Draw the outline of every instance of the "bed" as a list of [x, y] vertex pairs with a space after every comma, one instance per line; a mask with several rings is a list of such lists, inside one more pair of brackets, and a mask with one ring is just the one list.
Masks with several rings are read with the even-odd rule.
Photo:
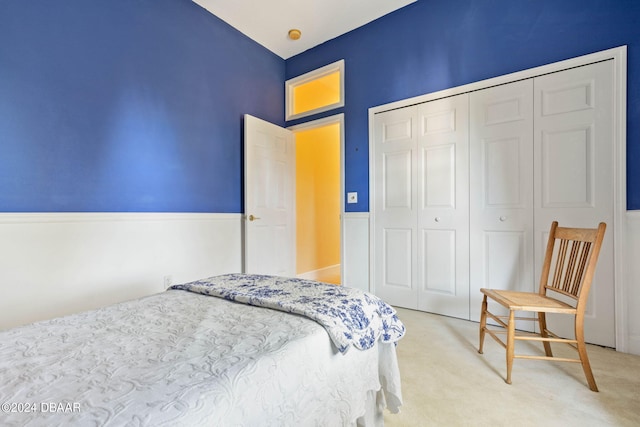
[[106, 426], [318, 426], [383, 425], [383, 410], [398, 412], [402, 399], [396, 352], [397, 341], [404, 335], [404, 327], [392, 308], [374, 296], [356, 289], [282, 277], [232, 274], [210, 278], [175, 286], [165, 292], [99, 309], [0, 332], [0, 419], [3, 426], [101, 425]]

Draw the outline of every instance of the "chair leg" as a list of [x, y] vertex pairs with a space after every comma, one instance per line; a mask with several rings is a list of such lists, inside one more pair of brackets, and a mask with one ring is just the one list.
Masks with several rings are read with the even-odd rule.
[[[546, 312], [537, 312], [539, 324], [540, 332], [541, 337], [548, 338], [546, 320]], [[545, 350], [546, 357], [553, 357], [553, 354], [551, 348], [550, 342], [546, 341], [543, 341], [543, 345]]]
[[585, 376], [587, 380], [590, 390], [598, 393], [598, 390], [591, 368], [587, 353], [586, 346], [584, 339], [583, 318], [576, 318], [576, 332], [577, 348]]
[[485, 335], [486, 324], [486, 320], [487, 314], [486, 316], [487, 306], [487, 297], [488, 296], [484, 295], [482, 303], [481, 312], [480, 324], [479, 329], [479, 349], [478, 351], [481, 355], [483, 352], [483, 347]]
[[507, 368], [507, 372], [506, 383], [511, 385], [511, 373], [513, 365], [514, 355], [515, 351], [514, 347], [515, 343], [515, 314], [514, 310], [510, 310], [509, 318], [508, 322], [507, 339], [506, 358]]

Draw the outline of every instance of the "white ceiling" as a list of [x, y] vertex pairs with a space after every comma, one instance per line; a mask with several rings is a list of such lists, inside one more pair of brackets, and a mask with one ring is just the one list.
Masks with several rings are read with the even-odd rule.
[[[193, 0], [193, 1], [276, 54], [285, 59], [295, 55], [352, 30], [417, 0]], [[296, 41], [288, 39], [288, 31], [294, 28], [302, 31], [302, 37]]]

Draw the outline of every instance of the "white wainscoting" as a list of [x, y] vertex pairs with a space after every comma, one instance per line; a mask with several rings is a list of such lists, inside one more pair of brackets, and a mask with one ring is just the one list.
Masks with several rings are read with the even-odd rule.
[[11, 214], [3, 213], [0, 218], [0, 330], [32, 322], [86, 310], [163, 291], [166, 279], [171, 278], [174, 284], [218, 274], [242, 271], [242, 214], [140, 213], [39, 213]]
[[342, 265], [343, 271], [343, 285], [360, 289], [369, 292], [370, 290], [369, 272], [369, 212], [363, 213], [343, 213], [342, 227], [343, 257], [343, 261]]
[[633, 354], [640, 355], [640, 211], [627, 211], [627, 231], [626, 236], [627, 250], [626, 257], [627, 273], [625, 282], [624, 297], [622, 310], [626, 315], [626, 347], [625, 351]]
[[[86, 310], [163, 291], [165, 276], [171, 276], [174, 284], [218, 274], [242, 271], [242, 214], [108, 213], [50, 213], [8, 214], [0, 214], [0, 330], [28, 323]], [[623, 314], [626, 322], [623, 332], [626, 338], [626, 348], [622, 351], [640, 355], [640, 249], [640, 211], [628, 211], [627, 215], [626, 252], [626, 271]], [[344, 285], [370, 291], [369, 276], [369, 213], [345, 213], [343, 219], [343, 273]]]

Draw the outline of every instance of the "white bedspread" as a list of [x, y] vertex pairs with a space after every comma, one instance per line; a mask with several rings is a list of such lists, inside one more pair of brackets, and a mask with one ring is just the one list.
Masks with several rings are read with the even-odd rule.
[[397, 317], [395, 309], [374, 295], [355, 288], [340, 286], [303, 279], [270, 275], [248, 274], [226, 274], [172, 286], [172, 289], [179, 289], [226, 299], [251, 305], [302, 315], [315, 321], [323, 326], [340, 352], [346, 353], [351, 346], [364, 350], [371, 348], [379, 341], [388, 342], [397, 342], [405, 334], [405, 327]]
[[370, 417], [377, 396], [378, 405], [386, 403], [393, 413], [401, 403], [400, 381], [394, 344], [378, 343], [370, 350], [339, 353], [322, 327], [313, 321], [296, 315], [176, 290], [88, 312], [0, 332], [0, 426], [104, 425], [109, 426], [352, 426], [368, 409]]

